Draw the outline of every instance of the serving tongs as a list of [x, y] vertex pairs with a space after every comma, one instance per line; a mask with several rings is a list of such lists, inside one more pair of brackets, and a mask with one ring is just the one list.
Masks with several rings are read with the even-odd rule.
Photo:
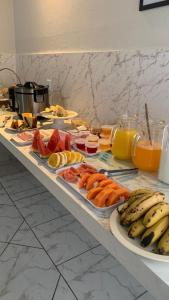
[[110, 170], [102, 169], [97, 170], [101, 173], [106, 175], [107, 176], [112, 176], [110, 175], [119, 176], [123, 175], [136, 174], [138, 172], [138, 168], [129, 168], [127, 169], [114, 169]]

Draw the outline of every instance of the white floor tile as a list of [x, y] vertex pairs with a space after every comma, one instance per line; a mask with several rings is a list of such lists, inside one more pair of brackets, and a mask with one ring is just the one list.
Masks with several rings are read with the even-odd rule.
[[133, 300], [139, 295], [144, 292], [144, 288], [106, 251], [102, 246], [100, 246], [90, 251], [85, 253], [80, 256], [69, 261], [59, 266], [59, 269], [75, 293], [78, 299], [83, 300]]
[[67, 215], [54, 220], [47, 223], [33, 228], [34, 231], [45, 248], [55, 263], [58, 264], [63, 262], [99, 244], [83, 227], [82, 227], [80, 223], [76, 221], [74, 217], [70, 215]]
[[36, 238], [33, 233], [30, 229], [28, 225], [24, 222], [23, 224], [18, 231], [12, 240], [11, 243], [17, 243], [15, 244], [30, 246], [35, 247], [42, 248], [40, 244]]
[[32, 248], [19, 246], [9, 245], [5, 252], [4, 252], [0, 258], [0, 268], [1, 272], [0, 281], [0, 300], [20, 300], [22, 299], [27, 300], [51, 300], [59, 277], [59, 273], [55, 270], [48, 257], [43, 250]]
[[12, 201], [11, 200], [8, 195], [0, 183], [0, 205], [3, 204], [9, 205], [13, 205]]
[[15, 201], [16, 201], [25, 197], [27, 197], [42, 192], [47, 190], [42, 186], [40, 182], [38, 181], [25, 169], [25, 171], [17, 174], [11, 175], [6, 176], [1, 179], [2, 184], [8, 192], [11, 198]]
[[147, 292], [145, 294], [138, 298], [138, 300], [154, 300], [156, 299]]
[[7, 246], [7, 243], [1, 243], [0, 241], [0, 256], [4, 250]]
[[34, 226], [48, 221], [61, 216], [68, 214], [68, 211], [61, 205], [59, 201], [57, 201], [49, 192], [45, 192], [40, 194], [36, 195], [20, 200], [16, 202], [17, 207], [18, 207], [23, 215], [26, 219], [29, 224], [29, 225]]
[[0, 164], [6, 162], [13, 160], [15, 160], [14, 156], [1, 144], [0, 145]]
[[23, 219], [20, 215], [15, 207], [13, 206], [0, 205], [0, 241], [3, 242], [7, 242], [11, 239], [13, 235], [17, 230], [23, 221]]
[[10, 160], [6, 162], [5, 161], [0, 163], [0, 182], [5, 178], [3, 177], [8, 177], [10, 173], [10, 176], [17, 175], [15, 174], [19, 174], [24, 171], [25, 171], [25, 168], [19, 161], [11, 159], [12, 160]]
[[55, 295], [53, 300], [76, 300], [76, 299], [69, 287], [66, 283], [62, 277], [59, 280], [59, 281], [56, 291]]

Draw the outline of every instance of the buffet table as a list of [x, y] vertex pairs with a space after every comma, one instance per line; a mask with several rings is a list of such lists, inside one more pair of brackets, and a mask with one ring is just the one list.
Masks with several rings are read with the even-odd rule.
[[[24, 165], [55, 197], [59, 201], [67, 208], [70, 212], [93, 236], [119, 261], [144, 287], [157, 299], [164, 300], [168, 300], [169, 288], [169, 263], [156, 262], [152, 260], [145, 259], [132, 253], [120, 244], [113, 236], [110, 231], [109, 223], [109, 219], [102, 219], [97, 217], [92, 211], [78, 196], [79, 195], [66, 185], [66, 186], [60, 181], [56, 179], [56, 174], [52, 173], [39, 161], [30, 154], [30, 146], [20, 147], [16, 146], [11, 140], [11, 134], [4, 129], [0, 128], [0, 142]], [[168, 196], [169, 194], [168, 187], [158, 182], [155, 177], [141, 173], [138, 175], [132, 175], [119, 178], [117, 179], [130, 188], [138, 188], [139, 184], [141, 186], [145, 185], [153, 187], [156, 186]]]

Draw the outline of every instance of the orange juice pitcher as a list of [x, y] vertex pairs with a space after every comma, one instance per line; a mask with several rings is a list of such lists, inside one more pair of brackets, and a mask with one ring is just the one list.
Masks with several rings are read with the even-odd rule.
[[134, 165], [141, 170], [146, 171], [156, 172], [159, 168], [161, 152], [161, 143], [162, 139], [163, 127], [164, 127], [162, 123], [156, 123], [151, 121], [150, 124], [150, 132], [151, 136], [149, 136], [146, 124], [142, 124], [141, 127], [140, 133], [136, 136], [135, 137], [132, 148], [132, 160]]
[[126, 115], [124, 115], [120, 120], [118, 125], [117, 126], [113, 131], [112, 138], [112, 153], [115, 158], [122, 160], [130, 160], [131, 158], [131, 150], [132, 144], [134, 137], [136, 134], [136, 119], [134, 118], [129, 117]]

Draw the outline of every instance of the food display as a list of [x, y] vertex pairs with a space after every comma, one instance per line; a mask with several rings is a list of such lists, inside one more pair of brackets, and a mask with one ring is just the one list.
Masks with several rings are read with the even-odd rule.
[[49, 158], [49, 156], [53, 153], [65, 151], [65, 150], [70, 151], [71, 149], [70, 142], [70, 138], [69, 134], [65, 133], [64, 135], [60, 133], [57, 129], [55, 129], [49, 139], [48, 143], [44, 143], [46, 142], [42, 139], [39, 129], [34, 132], [34, 136], [32, 144], [32, 151], [39, 154], [40, 158]]
[[128, 200], [119, 210], [118, 208], [119, 216], [119, 220], [121, 225], [126, 227], [126, 236], [128, 233], [128, 237], [133, 239], [137, 239], [139, 244], [143, 247], [158, 254], [169, 254], [169, 204], [165, 200], [165, 196], [163, 193], [149, 189], [139, 189], [130, 193]]
[[[11, 140], [15, 142], [18, 146], [22, 146], [31, 145], [34, 138], [34, 131], [20, 131], [22, 132], [18, 132], [16, 135], [12, 135], [12, 136]], [[50, 137], [51, 131], [52, 130], [40, 130], [40, 133], [41, 137], [44, 141], [48, 141]]]
[[99, 139], [98, 136], [90, 134], [89, 134], [85, 137], [87, 138], [76, 138], [73, 140], [73, 144], [74, 148], [81, 151], [82, 153], [90, 156], [91, 155], [96, 155], [98, 151], [98, 143]]
[[64, 151], [60, 152], [54, 153], [49, 156], [48, 161], [47, 163], [50, 168], [55, 169], [63, 167], [67, 165], [70, 165], [82, 162], [85, 158], [81, 153], [73, 151]]
[[37, 117], [32, 115], [32, 113], [26, 113], [22, 114], [22, 120], [13, 119], [11, 123], [10, 128], [16, 130], [16, 131], [20, 131], [24, 130], [33, 129], [37, 128]]
[[25, 124], [23, 120], [12, 120], [11, 127], [11, 128], [16, 130], [26, 128]]
[[50, 106], [51, 107], [45, 109], [45, 112], [50, 113], [51, 113], [55, 116], [62, 117], [66, 117], [68, 114], [67, 110], [65, 110], [62, 106], [58, 105], [54, 105]]
[[59, 172], [58, 175], [63, 178], [66, 182], [75, 184], [75, 189], [89, 201], [94, 207], [99, 208], [108, 208], [118, 203], [122, 200], [128, 199], [129, 195], [129, 191], [103, 174], [98, 172], [93, 166], [86, 164], [82, 164], [76, 168], [67, 168], [64, 170]]

